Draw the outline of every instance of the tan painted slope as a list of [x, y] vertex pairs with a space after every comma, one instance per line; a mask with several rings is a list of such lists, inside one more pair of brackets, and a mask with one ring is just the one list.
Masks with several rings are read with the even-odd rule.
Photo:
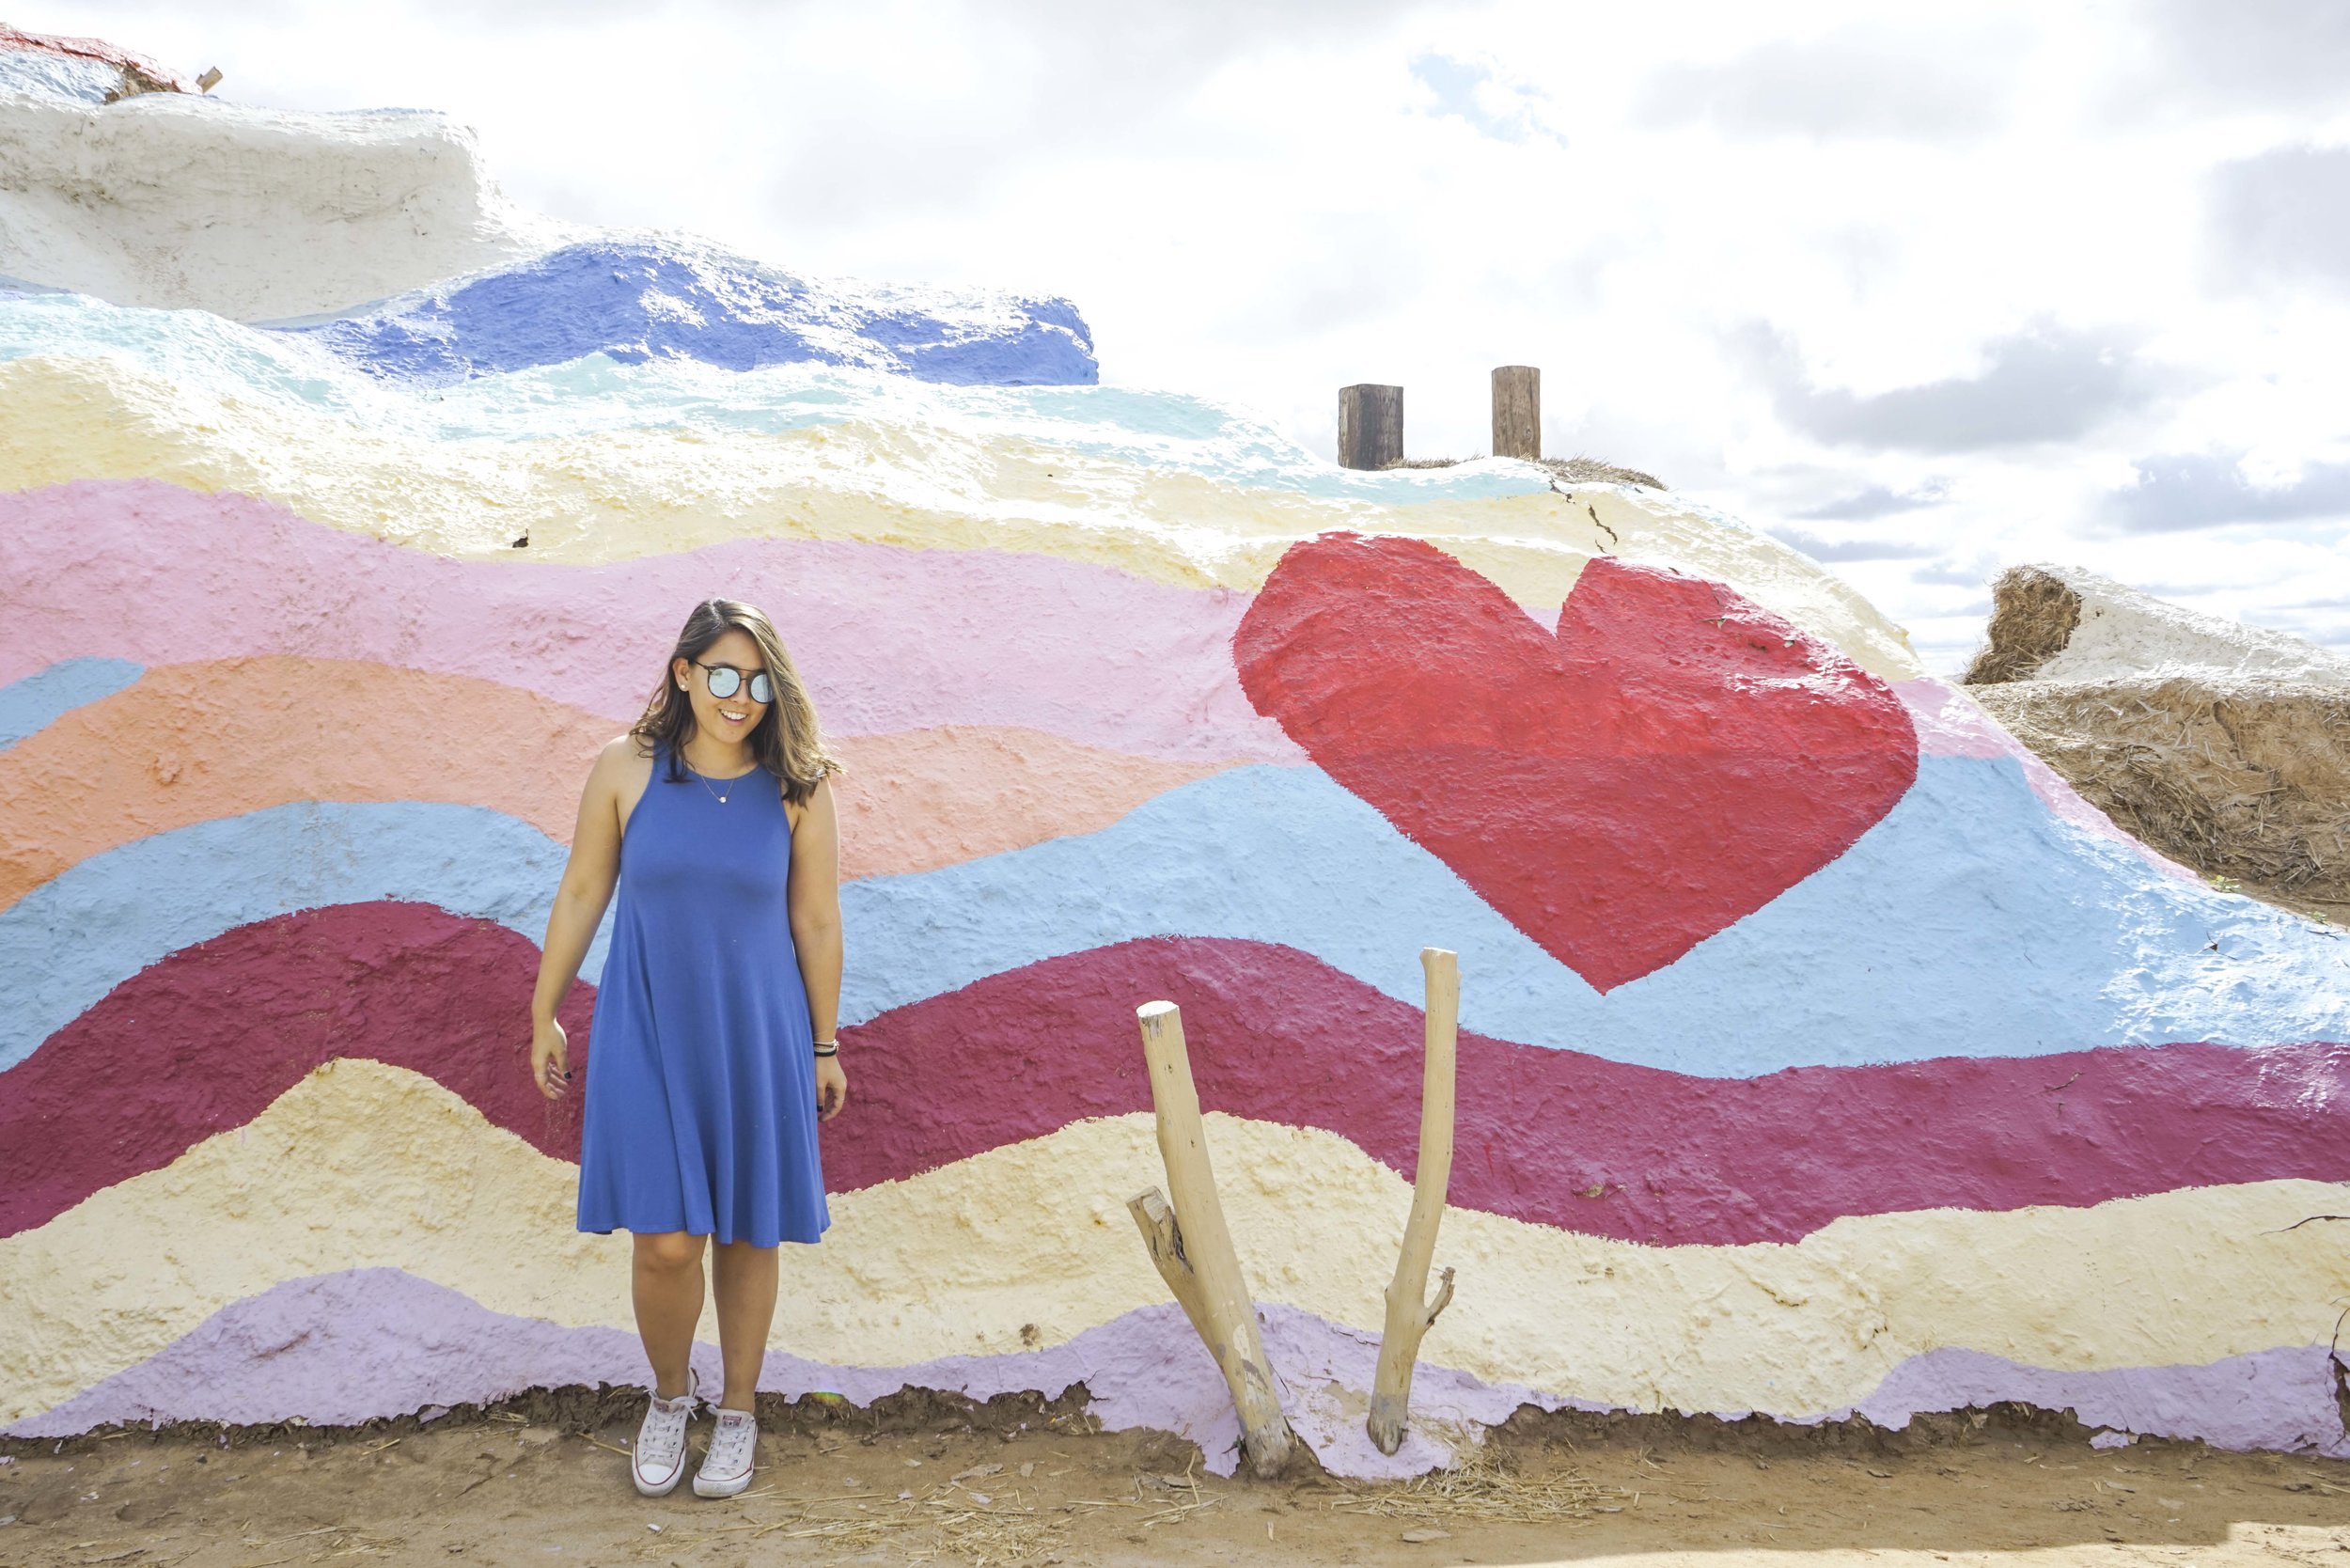
[[[2277, 1181], [2113, 1202], [2087, 1210], [1938, 1211], [1841, 1220], [1794, 1245], [1653, 1249], [1463, 1211], [1448, 1215], [1437, 1262], [1460, 1268], [1460, 1296], [1428, 1341], [1428, 1358], [1478, 1375], [1632, 1408], [1814, 1413], [1856, 1401], [1904, 1357], [1938, 1346], [1967, 1347], [2029, 1364], [2078, 1370], [2183, 1363], [2324, 1341], [2350, 1282], [2350, 1262], [2323, 1226], [2284, 1229], [2311, 1214], [2350, 1212], [2350, 1187]], [[117, 1184], [39, 1230], [0, 1242], [16, 1362], [7, 1370], [0, 1421], [17, 1420], [155, 1353], [219, 1309], [290, 1277], [366, 1265], [396, 1265], [463, 1292], [494, 1310], [626, 1328], [626, 1238], [574, 1233], [572, 1168], [542, 1156], [423, 1076], [371, 1062], [345, 1061], [314, 1074], [245, 1128], [203, 1142], [169, 1168]], [[1015, 1349], [1028, 1323], [1051, 1344], [1163, 1296], [1122, 1204], [1162, 1178], [1147, 1115], [1089, 1121], [906, 1181], [834, 1198], [835, 1229], [820, 1248], [786, 1247], [781, 1349], [830, 1364], [890, 1365]], [[1398, 1235], [1410, 1198], [1402, 1180], [1336, 1136], [1213, 1115], [1210, 1132], [1243, 1262], [1258, 1295], [1371, 1330], [1381, 1322], [1381, 1239]]]
[[0, 366], [0, 489], [26, 489], [81, 478], [156, 478], [202, 492], [234, 491], [275, 500], [317, 523], [446, 553], [515, 558], [508, 544], [527, 530], [532, 560], [601, 561], [679, 551], [742, 538], [828, 538], [919, 547], [1036, 552], [1115, 567], [1155, 581], [1255, 589], [1291, 541], [1336, 527], [1432, 538], [1532, 608], [1558, 605], [1590, 556], [1602, 551], [1723, 581], [1889, 680], [1923, 674], [1902, 632], [1821, 567], [1778, 541], [1653, 493], [1601, 487], [1502, 499], [1386, 506], [1234, 485], [1171, 469], [1122, 463], [1009, 438], [975, 439], [855, 421], [770, 435], [650, 428], [536, 441], [442, 440], [338, 419], [305, 405], [260, 404], [181, 384], [118, 362], [32, 356]]

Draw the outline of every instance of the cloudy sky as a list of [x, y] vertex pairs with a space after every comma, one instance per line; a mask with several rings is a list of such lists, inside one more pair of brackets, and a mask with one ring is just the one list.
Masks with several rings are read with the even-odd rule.
[[1337, 387], [1355, 380], [1402, 383], [1415, 456], [1483, 451], [1490, 367], [1528, 362], [1544, 369], [1545, 451], [1624, 462], [1776, 532], [1836, 566], [1906, 626], [1937, 668], [1960, 665], [1980, 636], [1989, 576], [2015, 560], [2076, 561], [2182, 602], [2350, 648], [2350, 13], [2347, 0], [2111, 0], [1580, 4], [1412, 5], [1385, 0], [686, 0], [17, 1], [17, 26], [104, 36], [186, 71], [221, 66], [224, 95], [281, 107], [433, 106], [473, 125], [510, 196], [574, 221], [691, 229], [801, 271], [994, 285], [1073, 297], [1094, 327], [1105, 381], [1188, 390], [1256, 407], [1319, 453], [1333, 449]]

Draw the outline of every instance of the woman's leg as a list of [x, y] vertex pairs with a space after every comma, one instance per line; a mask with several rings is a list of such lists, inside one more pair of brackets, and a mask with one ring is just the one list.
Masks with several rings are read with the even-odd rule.
[[634, 1235], [633, 1298], [640, 1337], [656, 1378], [655, 1394], [672, 1400], [688, 1391], [690, 1354], [703, 1302], [703, 1274], [701, 1264], [705, 1237], [681, 1231]]
[[763, 1363], [777, 1294], [779, 1247], [735, 1243], [716, 1245], [713, 1267], [716, 1310], [725, 1372], [725, 1388], [718, 1403], [722, 1408], [753, 1411], [756, 1383]]

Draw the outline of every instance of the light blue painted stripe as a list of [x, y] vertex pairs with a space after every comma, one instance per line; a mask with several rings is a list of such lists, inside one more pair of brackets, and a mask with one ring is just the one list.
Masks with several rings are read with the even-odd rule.
[[135, 682], [145, 673], [143, 665], [122, 659], [92, 657], [64, 660], [0, 688], [0, 749], [5, 749], [47, 727], [67, 712], [111, 696]]
[[[536, 942], [541, 939], [568, 851], [525, 823], [482, 808], [428, 803], [347, 804], [298, 803], [158, 834], [85, 859], [0, 916], [0, 1070], [16, 1065], [46, 1038], [134, 974], [169, 954], [247, 923], [306, 908], [382, 900], [433, 903], [460, 915], [498, 921]], [[590, 980], [602, 973], [609, 917], [582, 971]]]
[[[925, 873], [862, 880], [842, 889], [850, 952], [842, 1021], [850, 1023], [1045, 958], [1156, 934], [1229, 937], [1291, 945], [1407, 1003], [1419, 999], [1418, 949], [1434, 943], [1463, 954], [1465, 1025], [1487, 1034], [1701, 1075], [1750, 1076], [1794, 1065], [1903, 1061], [1950, 1056], [2031, 1056], [2101, 1045], [2203, 1040], [2247, 1045], [2350, 1038], [2350, 939], [2265, 906], [2159, 874], [2125, 848], [2049, 819], [2012, 760], [1927, 759], [1904, 801], [1837, 862], [1668, 967], [1603, 997], [1508, 924], [1443, 865], [1313, 768], [1237, 769], [1160, 796], [1105, 830]], [[0, 917], [0, 982], [19, 1002], [0, 1027], [0, 1065], [9, 1064], [121, 980], [175, 949], [290, 908], [376, 898], [412, 898], [540, 934], [565, 852], [534, 829], [478, 808], [297, 806], [161, 836], [87, 860]]]
[[1490, 1035], [1706, 1076], [1750, 1076], [1794, 1065], [1890, 1062], [1950, 1056], [2032, 1056], [2105, 1044], [2201, 1041], [2246, 1044], [2350, 1038], [2350, 944], [2340, 933], [2154, 871], [2126, 848], [2050, 819], [2012, 760], [1926, 759], [1912, 792], [1843, 857], [1670, 965], [1603, 997], [1503, 919], [1444, 866], [1315, 769], [1238, 769], [1162, 795], [1104, 831], [918, 875], [872, 879], [843, 889], [852, 956], [842, 1017], [850, 1023], [1036, 960], [1155, 933], [1243, 938], [1294, 946], [1400, 1000], [1420, 999], [1419, 949], [1438, 945], [1461, 953], [1464, 1025]]

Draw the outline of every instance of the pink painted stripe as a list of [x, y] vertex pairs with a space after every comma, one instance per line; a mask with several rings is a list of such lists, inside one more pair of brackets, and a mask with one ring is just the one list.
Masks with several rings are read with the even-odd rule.
[[[102, 1426], [190, 1421], [262, 1425], [297, 1418], [314, 1425], [347, 1425], [462, 1403], [491, 1403], [536, 1388], [642, 1385], [646, 1369], [634, 1336], [606, 1327], [572, 1328], [489, 1310], [462, 1294], [387, 1267], [294, 1278], [225, 1309], [152, 1357], [7, 1431], [11, 1437], [65, 1436]], [[2020, 1401], [2111, 1430], [2205, 1441], [2226, 1450], [2281, 1449], [2349, 1456], [2325, 1347], [2278, 1348], [2203, 1364], [2073, 1372], [2031, 1367], [1980, 1353], [1940, 1349], [1906, 1359], [1850, 1411], [1778, 1413], [1799, 1422], [1862, 1415], [1881, 1426], [1902, 1428], [1917, 1414]], [[1165, 1429], [1198, 1443], [1211, 1468], [1229, 1474], [1238, 1425], [1216, 1369], [1172, 1304], [1143, 1307], [1054, 1347], [989, 1356], [956, 1356], [899, 1368], [832, 1367], [771, 1351], [759, 1387], [792, 1399], [822, 1390], [864, 1405], [906, 1387], [953, 1390], [976, 1399], [1031, 1390], [1055, 1398], [1082, 1382], [1106, 1427]], [[1293, 1387], [1370, 1388], [1377, 1339], [1289, 1307], [1261, 1306], [1269, 1354]], [[1413, 1412], [1424, 1423], [1497, 1425], [1521, 1405], [1600, 1407], [1423, 1363], [1414, 1376]], [[1346, 1401], [1293, 1402], [1290, 1417], [1327, 1467], [1351, 1476], [1412, 1473], [1442, 1460], [1421, 1440], [1388, 1462], [1371, 1448], [1358, 1420], [1334, 1419]], [[695, 1356], [707, 1383], [717, 1372], [715, 1347], [700, 1344]]]
[[759, 540], [603, 565], [453, 559], [311, 524], [275, 504], [232, 494], [200, 494], [158, 481], [82, 481], [0, 496], [0, 579], [40, 588], [15, 600], [0, 650], [0, 685], [70, 656], [108, 655], [156, 665], [264, 654], [374, 661], [525, 686], [619, 721], [634, 717], [653, 687], [684, 615], [700, 598], [718, 593], [759, 604], [777, 621], [831, 730], [854, 736], [953, 725], [1021, 726], [1149, 758], [1296, 762], [1301, 754], [1240, 692], [1229, 646], [1248, 595], [1156, 584], [1104, 567], [1042, 556], [980, 551], [917, 551], [846, 541]]
[[[925, 551], [825, 541], [744, 541], [683, 554], [595, 566], [443, 557], [313, 524], [275, 503], [230, 493], [200, 494], [157, 480], [91, 480], [0, 495], [0, 572], [46, 589], [20, 602], [0, 643], [0, 685], [72, 656], [117, 656], [154, 665], [269, 654], [369, 660], [528, 686], [618, 721], [634, 717], [687, 606], [711, 591], [749, 599], [775, 615], [836, 733], [871, 734], [948, 725], [1019, 725], [1147, 757], [1297, 763], [1303, 753], [1246, 701], [1231, 664], [1230, 638], [1254, 595], [1228, 588], [1182, 588], [1058, 557], [984, 551]], [[2109, 834], [2112, 826], [1940, 681], [1898, 682], [1927, 755], [2016, 757], [2057, 814]], [[1558, 619], [1555, 606], [1530, 612], [1546, 627]]]

